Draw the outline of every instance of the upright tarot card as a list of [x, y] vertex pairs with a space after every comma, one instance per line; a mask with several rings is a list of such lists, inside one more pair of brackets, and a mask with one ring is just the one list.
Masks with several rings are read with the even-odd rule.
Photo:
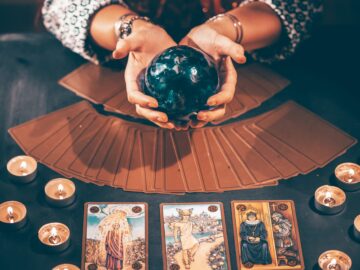
[[169, 270], [230, 270], [231, 268], [229, 257], [229, 251], [222, 203], [215, 202], [213, 203], [199, 203], [161, 204], [161, 227], [162, 231], [163, 265], [164, 269]]
[[100, 203], [86, 203], [84, 213], [83, 241], [82, 260], [82, 270], [117, 270], [148, 269], [148, 207], [146, 203], [110, 203], [102, 202]]
[[292, 269], [297, 270], [304, 270], [304, 265], [296, 216], [295, 207], [293, 201], [283, 200], [285, 201], [232, 201], [232, 208], [236, 250], [237, 257], [238, 269], [243, 269], [250, 268], [256, 270], [277, 270], [281, 269], [288, 270]]

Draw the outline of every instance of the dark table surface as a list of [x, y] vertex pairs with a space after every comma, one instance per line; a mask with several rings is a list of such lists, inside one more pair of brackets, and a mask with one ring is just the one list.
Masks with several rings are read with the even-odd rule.
[[[323, 216], [312, 210], [311, 201], [314, 191], [318, 186], [329, 183], [333, 170], [338, 163], [346, 161], [360, 162], [360, 145], [356, 145], [345, 154], [323, 168], [303, 176], [298, 176], [288, 181], [280, 182], [279, 186], [260, 189], [228, 192], [221, 194], [188, 194], [183, 196], [155, 195], [128, 192], [108, 187], [100, 187], [75, 180], [78, 195], [76, 203], [68, 208], [56, 209], [50, 207], [44, 202], [43, 187], [48, 180], [60, 176], [43, 166], [39, 166], [39, 176], [33, 183], [26, 185], [15, 185], [7, 177], [5, 166], [10, 157], [23, 153], [7, 133], [8, 128], [76, 102], [80, 99], [57, 84], [57, 80], [84, 62], [81, 58], [63, 47], [48, 34], [11, 34], [0, 36], [0, 202], [8, 200], [18, 200], [24, 203], [28, 210], [29, 224], [20, 231], [11, 233], [0, 231], [0, 269], [49, 269], [58, 264], [67, 262], [80, 265], [83, 215], [83, 203], [91, 201], [117, 201], [121, 202], [144, 201], [149, 204], [149, 257], [150, 269], [162, 269], [159, 204], [165, 202], [220, 201], [224, 203], [231, 257], [232, 268], [236, 270], [236, 263], [231, 214], [230, 201], [237, 199], [291, 199], [295, 201], [306, 269], [317, 269], [317, 258], [324, 250], [339, 249], [349, 254], [353, 261], [353, 270], [360, 270], [360, 244], [352, 239], [350, 229], [356, 215], [360, 214], [360, 191], [348, 193], [347, 206], [344, 212], [334, 216]], [[284, 91], [254, 111], [250, 115], [263, 112], [291, 98], [360, 140], [359, 71], [359, 42], [351, 38], [354, 29], [333, 28], [319, 29], [312, 39], [304, 43], [296, 56], [286, 62], [275, 64], [273, 68], [291, 80], [292, 84]], [[53, 221], [64, 222], [71, 230], [71, 248], [60, 254], [48, 254], [38, 247], [37, 230], [44, 224]]]

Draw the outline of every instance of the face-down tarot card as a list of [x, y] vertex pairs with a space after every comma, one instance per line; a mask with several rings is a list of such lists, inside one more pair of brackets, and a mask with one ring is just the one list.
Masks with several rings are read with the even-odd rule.
[[161, 218], [162, 240], [164, 269], [169, 270], [230, 270], [229, 251], [222, 203], [215, 202], [211, 203], [199, 203], [161, 204]]
[[148, 269], [148, 207], [146, 203], [105, 203], [85, 203], [83, 238], [82, 265], [82, 270], [117, 270]]
[[294, 203], [291, 201], [283, 200], [285, 201], [232, 201], [232, 211], [238, 269], [271, 270], [277, 270], [281, 269], [288, 270], [292, 269], [296, 270], [300, 270], [304, 269], [304, 265]]

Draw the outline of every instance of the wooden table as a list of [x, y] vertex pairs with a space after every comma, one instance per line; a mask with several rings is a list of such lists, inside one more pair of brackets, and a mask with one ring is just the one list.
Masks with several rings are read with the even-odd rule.
[[[20, 200], [27, 206], [30, 223], [24, 230], [14, 233], [0, 232], [0, 269], [49, 269], [58, 264], [67, 262], [80, 265], [83, 215], [83, 203], [90, 201], [144, 201], [149, 203], [149, 255], [150, 269], [162, 269], [159, 209], [159, 203], [164, 202], [218, 201], [224, 202], [232, 265], [236, 270], [236, 263], [230, 207], [230, 201], [236, 199], [290, 199], [295, 200], [306, 266], [306, 269], [317, 269], [317, 258], [324, 251], [330, 249], [339, 249], [349, 254], [353, 260], [353, 270], [360, 270], [360, 244], [351, 239], [349, 230], [356, 215], [360, 213], [360, 192], [347, 193], [348, 198], [346, 210], [337, 216], [322, 216], [313, 211], [311, 204], [313, 193], [318, 186], [329, 183], [330, 176], [338, 163], [346, 161], [360, 162], [360, 144], [353, 147], [350, 151], [327, 166], [304, 176], [300, 176], [288, 181], [282, 181], [279, 186], [260, 189], [229, 192], [221, 194], [190, 194], [182, 196], [156, 195], [133, 193], [107, 187], [100, 187], [75, 180], [78, 197], [76, 203], [69, 208], [55, 209], [48, 206], [44, 200], [43, 187], [48, 180], [59, 176], [44, 166], [40, 166], [38, 180], [28, 185], [15, 185], [8, 179], [5, 168], [7, 159], [22, 152], [6, 132], [8, 128], [76, 102], [80, 99], [57, 84], [57, 80], [84, 62], [81, 58], [61, 46], [59, 42], [47, 34], [13, 34], [0, 36], [0, 169], [0, 201], [13, 200]], [[292, 99], [359, 139], [360, 135], [360, 112], [358, 76], [359, 68], [352, 68], [351, 64], [359, 65], [359, 43], [351, 39], [352, 30], [336, 29], [331, 28], [318, 31], [314, 38], [304, 44], [295, 57], [285, 62], [274, 65], [274, 69], [292, 80], [292, 85], [259, 108], [249, 114], [252, 115], [263, 112], [287, 100]], [[63, 222], [71, 228], [71, 246], [65, 253], [50, 255], [45, 253], [38, 245], [37, 231], [43, 224], [54, 221]]]

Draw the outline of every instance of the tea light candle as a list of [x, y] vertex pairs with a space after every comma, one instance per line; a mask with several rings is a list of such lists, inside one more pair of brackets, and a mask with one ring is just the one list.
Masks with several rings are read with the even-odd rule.
[[358, 215], [354, 220], [354, 237], [358, 240], [360, 241], [360, 215]]
[[20, 202], [16, 201], [6, 201], [8, 202], [1, 203], [0, 206], [0, 222], [3, 227], [10, 229], [16, 230], [22, 228], [26, 223], [26, 215], [27, 211], [25, 205]]
[[33, 158], [29, 156], [21, 155], [23, 156], [17, 156], [9, 160], [7, 164], [7, 169], [12, 179], [17, 182], [23, 183], [27, 183], [32, 181], [35, 179], [37, 172], [37, 161]]
[[345, 206], [346, 196], [344, 192], [340, 188], [332, 186], [326, 185], [319, 187], [315, 192], [315, 208], [322, 213], [327, 214], [334, 214], [338, 213], [343, 210]]
[[318, 261], [319, 267], [323, 270], [348, 270], [351, 268], [352, 264], [351, 258], [348, 255], [341, 251], [335, 250], [330, 250], [325, 252], [320, 255]]
[[45, 187], [45, 191], [46, 199], [48, 203], [54, 206], [60, 207], [64, 207], [69, 205], [73, 203], [75, 199], [75, 193], [76, 189], [75, 185], [71, 180], [63, 178], [58, 178], [52, 180], [47, 183]]
[[337, 182], [338, 186], [347, 191], [354, 191], [360, 189], [360, 165], [353, 163], [342, 163], [337, 166], [335, 170], [335, 175]]
[[62, 264], [57, 266], [56, 266], [51, 270], [79, 270], [81, 269], [76, 266], [72, 264]]
[[65, 225], [61, 223], [49, 223], [44, 225], [39, 229], [38, 233], [38, 237], [40, 241], [44, 246], [50, 250], [59, 252], [65, 250], [70, 244], [70, 232], [69, 228]]

